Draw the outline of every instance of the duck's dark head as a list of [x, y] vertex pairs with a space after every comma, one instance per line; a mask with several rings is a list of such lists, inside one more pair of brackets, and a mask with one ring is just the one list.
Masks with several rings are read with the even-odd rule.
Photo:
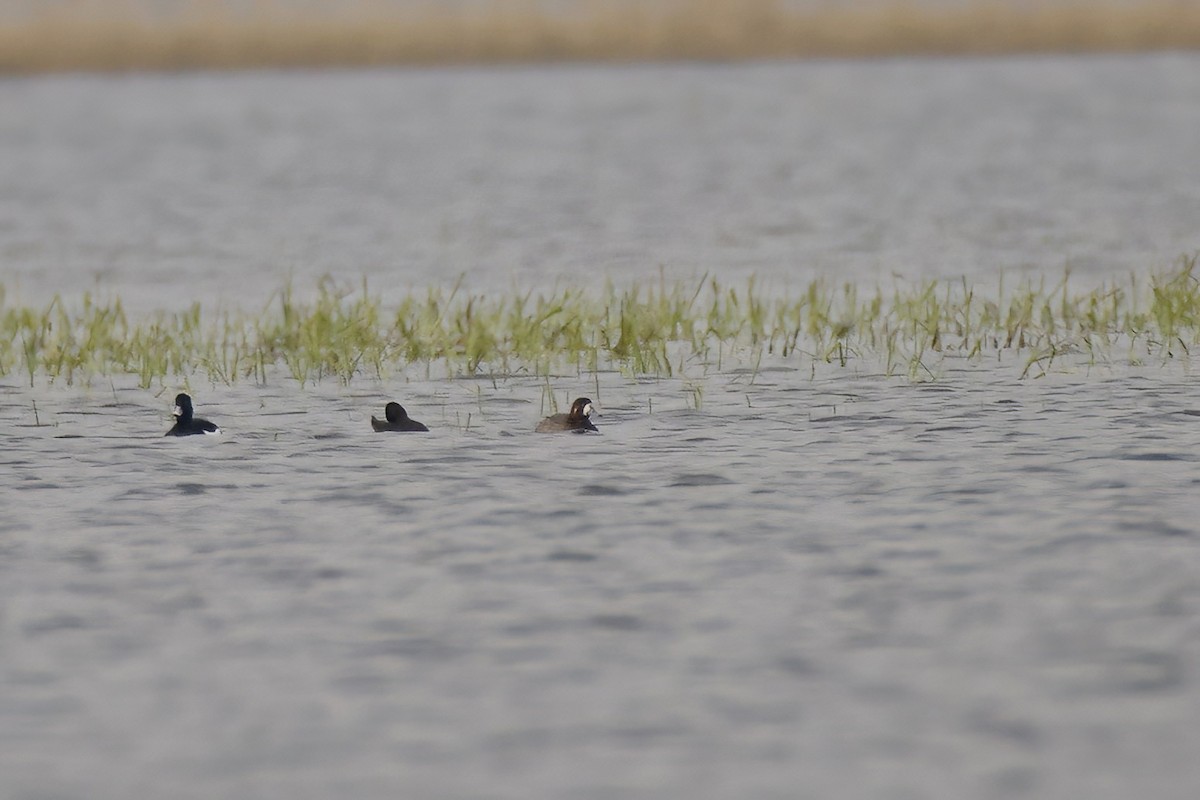
[[573, 421], [577, 421], [588, 418], [592, 414], [594, 410], [591, 399], [584, 397], [580, 397], [573, 402], [569, 413], [568, 418]]
[[385, 417], [388, 422], [393, 423], [398, 423], [407, 418], [407, 412], [399, 403], [393, 402], [388, 402], [385, 407]]
[[172, 410], [172, 414], [181, 420], [186, 421], [191, 419], [193, 414], [193, 409], [191, 397], [184, 393], [179, 393], [174, 400], [174, 406]]

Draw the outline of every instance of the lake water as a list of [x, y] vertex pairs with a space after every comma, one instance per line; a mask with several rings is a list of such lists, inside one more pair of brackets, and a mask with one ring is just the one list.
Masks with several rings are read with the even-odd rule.
[[31, 301], [93, 288], [118, 294], [134, 310], [218, 299], [256, 306], [291, 276], [300, 290], [324, 274], [398, 293], [463, 276], [473, 291], [655, 276], [661, 266], [673, 274], [802, 281], [823, 273], [872, 282], [893, 276], [993, 276], [998, 270], [1097, 275], [1163, 267], [1196, 247], [1200, 200], [1200, 56], [1168, 55], [1116, 58], [838, 62], [736, 66], [576, 67], [540, 69], [220, 74], [9, 79], [0, 84], [0, 251], [7, 290]]
[[[1200, 404], [1188, 360], [1063, 369], [1022, 381], [1018, 356], [997, 363], [943, 363], [929, 384], [879, 376], [872, 365], [769, 360], [756, 371], [694, 365], [674, 379], [563, 375], [551, 382], [558, 404], [584, 393], [599, 402], [598, 436], [539, 436], [529, 433], [547, 407], [544, 380], [426, 380], [419, 367], [381, 383], [191, 385], [198, 412], [226, 429], [220, 438], [162, 439], [175, 386], [142, 390], [126, 375], [80, 387], [0, 379], [0, 798], [639, 798], [1190, 798], [1200, 789]], [[5, 79], [0, 86], [0, 263], [10, 302], [99, 290], [139, 310], [180, 308], [193, 300], [257, 307], [291, 275], [302, 292], [325, 272], [394, 295], [463, 277], [473, 292], [710, 272], [727, 282], [755, 274], [781, 288], [821, 274], [863, 282], [960, 274], [989, 286], [999, 271], [1057, 277], [1067, 264], [1085, 282], [1160, 267], [1200, 246], [1200, 56], [689, 66]], [[376, 435], [367, 422], [392, 397], [432, 428], [428, 435]]]

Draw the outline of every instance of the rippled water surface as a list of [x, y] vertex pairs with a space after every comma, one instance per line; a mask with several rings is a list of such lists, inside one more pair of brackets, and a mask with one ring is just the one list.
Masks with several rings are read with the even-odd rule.
[[[1189, 798], [1200, 788], [1200, 403], [1190, 362], [1063, 366], [1040, 379], [1020, 379], [1022, 354], [998, 362], [941, 364], [924, 384], [792, 358], [740, 369], [689, 364], [686, 376], [654, 380], [613, 373], [552, 378], [557, 403], [586, 394], [601, 407], [598, 436], [531, 434], [548, 407], [544, 379], [427, 380], [421, 373], [302, 387], [280, 377], [228, 387], [189, 381], [199, 414], [223, 426], [223, 436], [162, 439], [175, 386], [140, 389], [125, 375], [77, 386], [0, 379], [0, 798], [578, 798]], [[7, 289], [28, 300], [100, 286], [137, 309], [178, 308], [193, 300], [260, 303], [291, 274], [304, 287], [325, 271], [393, 293], [465, 276], [473, 291], [671, 272], [800, 282], [818, 274], [872, 282], [896, 272], [993, 278], [1000, 268], [1103, 277], [1159, 265], [1195, 247], [1200, 207], [1200, 62], [1192, 55], [1144, 58], [783, 64], [757, 66], [20, 79], [0, 83], [0, 257]], [[396, 398], [432, 430], [426, 435], [374, 435], [367, 420]]]
[[1200, 208], [1200, 56], [1190, 54], [1125, 57], [793, 63], [741, 66], [578, 67], [554, 69], [453, 70], [10, 79], [0, 84], [0, 253], [9, 290], [35, 300], [94, 286], [120, 295], [131, 310], [218, 299], [257, 306], [292, 275], [301, 290], [326, 273], [395, 293], [464, 276], [475, 291], [652, 276], [662, 267], [675, 274], [801, 282], [821, 273], [885, 282], [893, 275], [993, 277], [999, 270], [1060, 272], [1067, 265], [1080, 277], [1162, 267], [1196, 246]]
[[28, 391], [8, 385], [0, 412], [6, 430], [0, 595], [3, 599], [3, 767], [10, 797], [511, 797], [1080, 796], [1189, 797], [1200, 783], [1198, 734], [1200, 421], [1189, 378], [1156, 367], [1106, 377], [1067, 375], [1019, 383], [1001, 369], [951, 371], [935, 386], [879, 378], [762, 373], [753, 385], [714, 382], [697, 412], [672, 381], [638, 385], [606, 377], [600, 435], [532, 435], [541, 397], [536, 385], [411, 384], [403, 388], [411, 414], [434, 428], [428, 435], [374, 435], [366, 417], [382, 403], [379, 392], [243, 388], [197, 393], [200, 410], [224, 426], [223, 436], [165, 440], [165, 402], [136, 389], [39, 394], [37, 428]]

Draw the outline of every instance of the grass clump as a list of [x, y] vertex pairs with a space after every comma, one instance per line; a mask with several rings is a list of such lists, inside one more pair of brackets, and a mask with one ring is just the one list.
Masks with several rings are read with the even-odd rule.
[[759, 364], [764, 357], [795, 363], [848, 365], [869, 359], [885, 374], [931, 378], [946, 358], [1009, 360], [1023, 366], [1024, 376], [1039, 376], [1069, 355], [1072, 364], [1187, 356], [1200, 338], [1200, 285], [1196, 256], [1189, 256], [1169, 271], [1080, 291], [1072, 290], [1069, 273], [1050, 285], [1042, 278], [1025, 280], [1010, 288], [1002, 277], [991, 292], [963, 280], [864, 286], [816, 279], [796, 292], [772, 292], [753, 279], [736, 286], [709, 279], [605, 287], [595, 293], [572, 286], [547, 293], [519, 290], [497, 295], [468, 294], [458, 285], [411, 294], [390, 308], [365, 284], [348, 290], [327, 279], [318, 284], [313, 299], [300, 301], [290, 286], [275, 294], [256, 312], [221, 308], [208, 315], [199, 305], [131, 320], [118, 299], [105, 303], [86, 293], [75, 306], [57, 296], [43, 308], [11, 304], [0, 284], [0, 375], [71, 383], [119, 374], [135, 374], [143, 387], [200, 374], [216, 384], [252, 380], [263, 384], [284, 374], [302, 385], [325, 380], [379, 379], [416, 365], [451, 376], [531, 374], [541, 376], [568, 369], [580, 374], [612, 369], [638, 376], [671, 376], [696, 363], [719, 372], [733, 362]]

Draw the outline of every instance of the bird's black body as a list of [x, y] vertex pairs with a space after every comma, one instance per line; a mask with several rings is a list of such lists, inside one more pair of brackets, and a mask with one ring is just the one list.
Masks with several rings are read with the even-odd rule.
[[395, 432], [427, 432], [428, 428], [423, 424], [408, 417], [406, 410], [399, 403], [389, 402], [385, 407], [385, 420], [380, 420], [372, 416], [371, 425], [376, 432], [390, 431]]
[[210, 421], [193, 417], [192, 401], [189, 395], [181, 393], [176, 396], [173, 413], [176, 418], [175, 424], [164, 436], [180, 436], [206, 434], [217, 434], [221, 432], [219, 427]]

